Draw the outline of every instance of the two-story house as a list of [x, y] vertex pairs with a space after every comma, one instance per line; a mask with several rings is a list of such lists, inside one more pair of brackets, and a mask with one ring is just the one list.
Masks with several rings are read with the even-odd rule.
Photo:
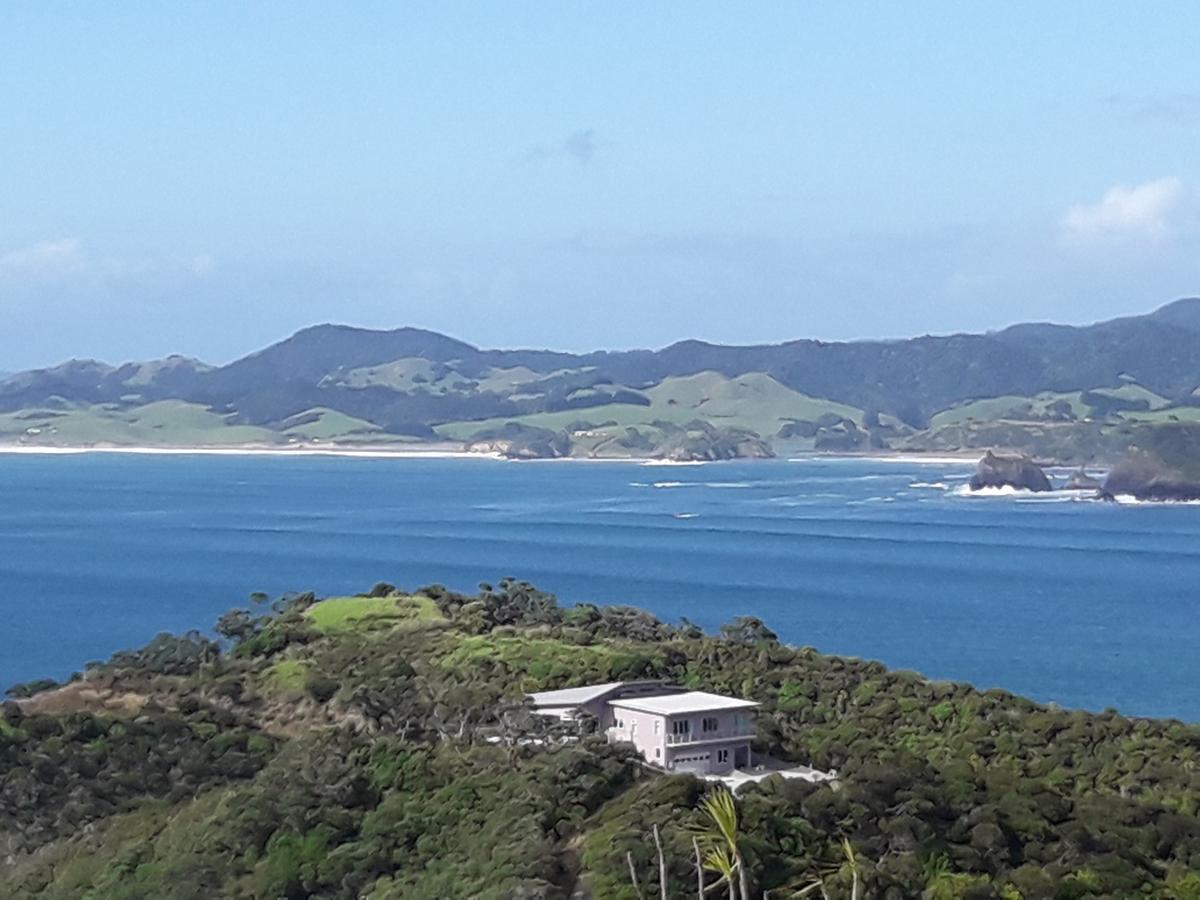
[[620, 698], [609, 702], [614, 722], [607, 731], [610, 741], [628, 741], [634, 744], [646, 760], [669, 771], [683, 771], [701, 774], [723, 774], [750, 765], [750, 744], [754, 734], [753, 709], [759, 705], [755, 702], [698, 691], [691, 691], [666, 695]]
[[752, 701], [697, 691], [690, 691], [661, 682], [620, 682], [530, 695], [536, 712], [566, 720], [581, 718], [584, 714], [595, 717], [609, 742], [631, 742], [647, 762], [667, 770], [703, 774], [723, 774], [751, 765], [750, 744], [754, 734], [753, 709], [759, 705]]

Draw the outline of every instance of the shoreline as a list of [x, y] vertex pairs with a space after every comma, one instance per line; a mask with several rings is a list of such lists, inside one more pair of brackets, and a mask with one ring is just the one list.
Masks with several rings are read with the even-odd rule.
[[307, 443], [282, 446], [248, 444], [240, 445], [45, 445], [0, 443], [0, 455], [63, 456], [94, 454], [181, 456], [224, 456], [329, 457], [390, 459], [464, 459], [521, 462], [631, 463], [645, 466], [676, 467], [700, 466], [723, 462], [804, 462], [857, 460], [867, 462], [941, 465], [974, 464], [980, 458], [977, 453], [925, 455], [911, 452], [841, 453], [820, 453], [785, 455], [770, 458], [744, 457], [727, 460], [673, 460], [650, 457], [564, 457], [540, 459], [515, 459], [496, 452], [469, 451], [450, 445], [433, 444], [397, 445], [326, 445]]
[[0, 455], [30, 455], [71, 456], [97, 453], [126, 455], [205, 456], [337, 457], [360, 458], [456, 459], [461, 458], [506, 461], [502, 454], [436, 448], [408, 449], [396, 446], [378, 447], [361, 446], [345, 447], [306, 445], [280, 447], [248, 445], [223, 446], [46, 446], [0, 444]]

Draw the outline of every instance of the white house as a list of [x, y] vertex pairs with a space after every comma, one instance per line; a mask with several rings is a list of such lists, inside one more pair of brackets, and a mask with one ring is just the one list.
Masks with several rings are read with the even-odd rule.
[[537, 693], [531, 696], [536, 713], [570, 721], [586, 714], [594, 717], [610, 743], [628, 742], [633, 744], [646, 761], [667, 770], [705, 775], [720, 775], [751, 766], [750, 746], [754, 733], [753, 710], [758, 706], [756, 702], [699, 691], [691, 691], [659, 681], [613, 683]]

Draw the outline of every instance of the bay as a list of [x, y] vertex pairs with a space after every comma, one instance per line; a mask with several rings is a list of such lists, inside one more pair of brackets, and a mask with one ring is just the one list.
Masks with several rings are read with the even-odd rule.
[[59, 677], [160, 632], [204, 628], [253, 591], [351, 593], [385, 580], [409, 588], [436, 581], [467, 592], [507, 574], [529, 580], [568, 602], [629, 603], [673, 622], [683, 616], [710, 630], [737, 615], [758, 615], [787, 642], [1010, 691], [1065, 706], [1200, 721], [1200, 506], [1123, 505], [1075, 500], [1068, 495], [964, 497], [969, 464], [848, 459], [737, 462], [673, 467], [631, 463], [505, 462], [487, 460], [249, 456], [91, 454], [0, 456], [0, 686], [40, 677]]

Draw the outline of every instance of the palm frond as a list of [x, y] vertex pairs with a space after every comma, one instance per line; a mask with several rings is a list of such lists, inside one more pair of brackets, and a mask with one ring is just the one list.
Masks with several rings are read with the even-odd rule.
[[713, 829], [730, 846], [736, 845], [738, 820], [736, 807], [732, 793], [725, 786], [720, 786], [708, 794], [701, 803], [701, 810], [710, 821]]

